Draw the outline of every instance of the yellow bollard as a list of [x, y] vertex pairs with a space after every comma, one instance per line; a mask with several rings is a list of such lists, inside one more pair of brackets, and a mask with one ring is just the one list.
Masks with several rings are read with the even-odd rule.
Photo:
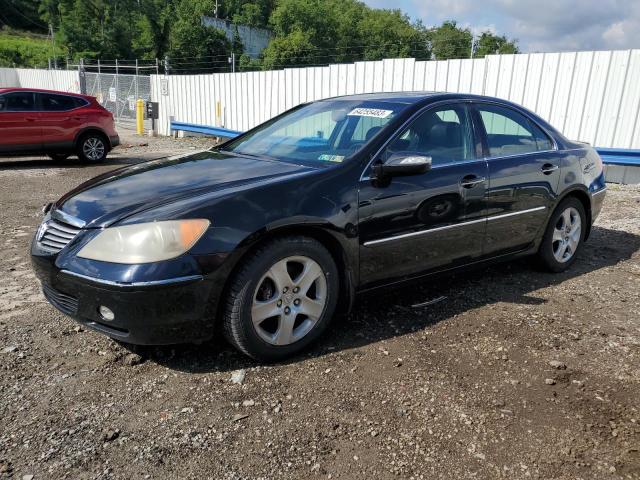
[[136, 103], [136, 130], [137, 134], [142, 135], [144, 132], [144, 102], [142, 99], [138, 99]]

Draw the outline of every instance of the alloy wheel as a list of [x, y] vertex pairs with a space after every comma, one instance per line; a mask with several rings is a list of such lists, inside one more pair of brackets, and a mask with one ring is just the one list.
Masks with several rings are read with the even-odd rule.
[[105, 147], [104, 143], [100, 138], [94, 137], [90, 137], [85, 140], [82, 147], [84, 155], [90, 160], [95, 161], [100, 160], [103, 156], [105, 151]]
[[306, 336], [315, 326], [322, 316], [327, 299], [327, 280], [321, 267], [317, 262], [306, 256], [291, 256], [276, 262], [259, 281], [253, 296], [251, 315], [254, 328], [261, 339], [272, 345], [283, 346], [292, 344]]
[[581, 225], [581, 218], [577, 209], [573, 207], [568, 207], [562, 213], [558, 219], [553, 232], [552, 243], [553, 253], [556, 260], [561, 263], [569, 261], [574, 255], [577, 250], [581, 237], [582, 232]]

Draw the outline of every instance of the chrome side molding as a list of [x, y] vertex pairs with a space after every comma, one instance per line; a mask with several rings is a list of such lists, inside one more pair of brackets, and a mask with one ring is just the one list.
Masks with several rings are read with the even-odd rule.
[[426, 230], [422, 230], [374, 240], [366, 242], [362, 245], [367, 246], [371, 246], [392, 241], [423, 235], [445, 230], [456, 228], [479, 223], [492, 221], [514, 216], [531, 213], [547, 209], [546, 205], [516, 212], [514, 212], [492, 216], [451, 225], [442, 226]]

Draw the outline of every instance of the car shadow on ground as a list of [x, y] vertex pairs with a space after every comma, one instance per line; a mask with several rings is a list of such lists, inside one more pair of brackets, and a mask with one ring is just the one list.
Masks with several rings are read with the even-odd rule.
[[[52, 168], [79, 169], [100, 166], [124, 166], [138, 163], [156, 158], [146, 158], [133, 156], [131, 157], [108, 157], [105, 161], [98, 163], [85, 163], [81, 161], [76, 157], [71, 157], [63, 161], [50, 159], [49, 157], [44, 156], [39, 158], [32, 157], [28, 158], [20, 157], [0, 157], [0, 170], [7, 169], [18, 169], [22, 170]], [[162, 156], [157, 158], [163, 158]]]
[[[626, 232], [599, 227], [594, 227], [590, 238], [580, 253], [579, 257], [568, 271], [558, 274], [547, 273], [536, 269], [527, 258], [457, 274], [430, 278], [373, 294], [363, 294], [358, 300], [353, 312], [347, 317], [335, 318], [327, 331], [318, 342], [306, 352], [283, 363], [294, 363], [306, 358], [318, 357], [344, 350], [355, 349], [372, 343], [418, 331], [472, 309], [499, 302], [516, 304], [537, 305], [544, 304], [547, 300], [535, 294], [538, 289], [559, 285], [570, 279], [595, 272], [628, 259], [640, 249], [640, 236]], [[220, 338], [198, 345], [185, 345], [139, 348], [135, 350], [149, 360], [175, 370], [193, 373], [234, 370], [253, 367], [258, 364], [239, 353]], [[421, 308], [415, 308], [411, 306], [440, 297], [446, 297], [437, 303]]]

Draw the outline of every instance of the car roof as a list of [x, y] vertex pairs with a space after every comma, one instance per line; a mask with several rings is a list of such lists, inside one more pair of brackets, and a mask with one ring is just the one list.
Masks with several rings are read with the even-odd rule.
[[411, 104], [416, 103], [438, 94], [440, 92], [412, 91], [407, 92], [390, 92], [368, 93], [347, 95], [329, 98], [322, 100], [332, 100], [336, 99], [352, 101], [364, 101], [387, 102], [402, 103]]
[[500, 98], [471, 94], [449, 92], [427, 91], [402, 91], [398, 92], [389, 92], [371, 93], [355, 94], [340, 96], [319, 100], [319, 101], [332, 100], [367, 101], [412, 104], [422, 103], [429, 100], [434, 101], [444, 99], [457, 99], [480, 100], [499, 102], [505, 104], [512, 104], [512, 102]]
[[4, 93], [16, 91], [25, 91], [43, 93], [47, 93], [58, 94], [77, 97], [80, 98], [86, 98], [90, 97], [90, 96], [72, 92], [59, 91], [46, 89], [33, 88], [11, 87], [6, 87], [4, 88], [0, 88], [0, 93]]

